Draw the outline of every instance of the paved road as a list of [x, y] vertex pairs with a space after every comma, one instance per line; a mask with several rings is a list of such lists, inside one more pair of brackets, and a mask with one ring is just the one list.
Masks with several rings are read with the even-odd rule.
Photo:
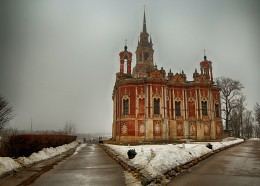
[[246, 142], [226, 150], [218, 153], [203, 161], [191, 168], [191, 172], [188, 172], [174, 178], [168, 185], [171, 186], [184, 186], [188, 185], [197, 186], [260, 186], [260, 141], [248, 141]]
[[125, 185], [124, 176], [124, 171], [122, 167], [118, 164], [109, 156], [96, 144], [90, 144], [81, 149], [77, 154], [71, 156], [67, 159], [61, 162], [49, 171], [43, 174], [30, 185], [37, 186], [78, 186], [83, 185], [85, 186], [90, 185], [99, 186], [103, 185], [120, 186]]

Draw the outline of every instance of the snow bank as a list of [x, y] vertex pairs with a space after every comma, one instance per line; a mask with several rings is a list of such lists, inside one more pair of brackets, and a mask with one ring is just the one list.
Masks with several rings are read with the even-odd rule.
[[21, 165], [13, 160], [12, 158], [6, 157], [0, 157], [0, 176], [7, 172], [17, 169], [21, 167]]
[[128, 149], [135, 149], [137, 153], [136, 157], [130, 160], [133, 164], [138, 166], [147, 171], [152, 177], [156, 177], [157, 175], [161, 175], [172, 169], [177, 166], [182, 165], [192, 160], [212, 151], [204, 145], [194, 144], [185, 144], [185, 148], [181, 145], [175, 145], [171, 144], [165, 145], [143, 145], [131, 147], [106, 144], [106, 145], [114, 150], [126, 158], [128, 158], [127, 153]]
[[221, 142], [211, 142], [212, 146], [213, 146], [212, 149], [215, 150], [228, 146], [239, 143], [244, 141], [244, 139], [234, 138], [231, 140], [230, 138], [226, 138]]
[[66, 151], [77, 146], [78, 144], [78, 142], [74, 141], [74, 142], [60, 146], [55, 148], [51, 147], [49, 148], [45, 148], [40, 151], [36, 153], [31, 154], [29, 157], [20, 157], [16, 159], [14, 159], [7, 157], [0, 157], [0, 176], [7, 172], [14, 170], [23, 166], [27, 166], [32, 164], [55, 156], [61, 154]]
[[260, 138], [251, 138], [247, 140], [253, 141], [257, 141], [260, 140]]
[[157, 175], [161, 175], [167, 172], [168, 171], [172, 170], [172, 168], [182, 165], [198, 157], [208, 153], [212, 151], [205, 146], [203, 146], [197, 145], [188, 149], [174, 146], [175, 145], [168, 145], [162, 149], [157, 149], [155, 152], [156, 156], [146, 165], [145, 164], [145, 169], [149, 172], [152, 177], [156, 177]]
[[[227, 146], [234, 144], [239, 143], [243, 141], [243, 139], [232, 138], [228, 138], [223, 140], [222, 142], [209, 142], [199, 143], [201, 142], [193, 143], [183, 144], [151, 145], [147, 145], [131, 146], [133, 147], [127, 146], [121, 146], [117, 145], [105, 144], [107, 146], [112, 149], [118, 153], [122, 156], [128, 159], [127, 153], [129, 149], [134, 149], [137, 153], [136, 158], [129, 160], [129, 161], [141, 169], [147, 172], [154, 178], [157, 176], [162, 175], [176, 167], [187, 163], [206, 154], [210, 153], [214, 150]], [[208, 143], [212, 144], [213, 148], [212, 150], [206, 147]]]
[[74, 142], [60, 146], [59, 146], [55, 148], [51, 147], [49, 148], [45, 148], [40, 151], [36, 153], [32, 153], [29, 157], [20, 157], [17, 159], [15, 160], [18, 162], [23, 166], [27, 166], [36, 162], [48, 159], [48, 158], [61, 154], [66, 151], [77, 146], [78, 144], [78, 142], [74, 141]]

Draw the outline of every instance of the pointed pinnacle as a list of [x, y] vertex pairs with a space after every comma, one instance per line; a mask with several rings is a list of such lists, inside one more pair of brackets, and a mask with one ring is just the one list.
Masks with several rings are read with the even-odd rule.
[[143, 32], [146, 33], [147, 31], [146, 26], [146, 22], [145, 11], [144, 9], [144, 13], [143, 26]]

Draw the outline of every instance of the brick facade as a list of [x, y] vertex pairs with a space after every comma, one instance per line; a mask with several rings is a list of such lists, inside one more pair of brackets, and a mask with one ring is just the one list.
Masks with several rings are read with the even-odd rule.
[[140, 35], [140, 39], [138, 42], [136, 53], [136, 64], [132, 72], [131, 62], [132, 64], [132, 53], [127, 50], [127, 46], [125, 46], [124, 51], [120, 52], [120, 71], [116, 75], [116, 80], [112, 97], [114, 105], [113, 110], [113, 120], [112, 135], [114, 140], [132, 141], [149, 140], [173, 140], [185, 138], [197, 139], [201, 140], [206, 139], [213, 139], [222, 138], [223, 134], [220, 105], [220, 88], [213, 83], [212, 62], [208, 60], [205, 55], [203, 60], [200, 64], [200, 73], [195, 69], [192, 81], [187, 81], [185, 72], [173, 74], [170, 69], [167, 75], [163, 67], [159, 70], [153, 61], [153, 53], [154, 53], [152, 40], [146, 30], [146, 22], [144, 13], [143, 29]]

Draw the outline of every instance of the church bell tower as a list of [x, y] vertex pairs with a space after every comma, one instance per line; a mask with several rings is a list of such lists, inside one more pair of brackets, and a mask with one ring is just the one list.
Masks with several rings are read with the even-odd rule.
[[207, 60], [207, 57], [204, 49], [204, 61], [200, 62], [201, 75], [202, 74], [203, 74], [207, 76], [207, 78], [209, 78], [213, 83], [213, 79], [212, 66], [212, 62]]
[[127, 52], [127, 47], [125, 44], [124, 51], [120, 52], [119, 57], [120, 55], [120, 73], [131, 75], [131, 69], [132, 57], [132, 53], [128, 51]]
[[142, 31], [140, 34], [140, 39], [138, 39], [138, 43], [136, 51], [136, 65], [133, 70], [133, 76], [136, 78], [142, 77], [146, 77], [148, 72], [149, 73], [154, 69], [153, 56], [153, 52], [154, 54], [152, 39], [147, 32], [146, 21], [145, 11], [144, 10], [143, 27]]

